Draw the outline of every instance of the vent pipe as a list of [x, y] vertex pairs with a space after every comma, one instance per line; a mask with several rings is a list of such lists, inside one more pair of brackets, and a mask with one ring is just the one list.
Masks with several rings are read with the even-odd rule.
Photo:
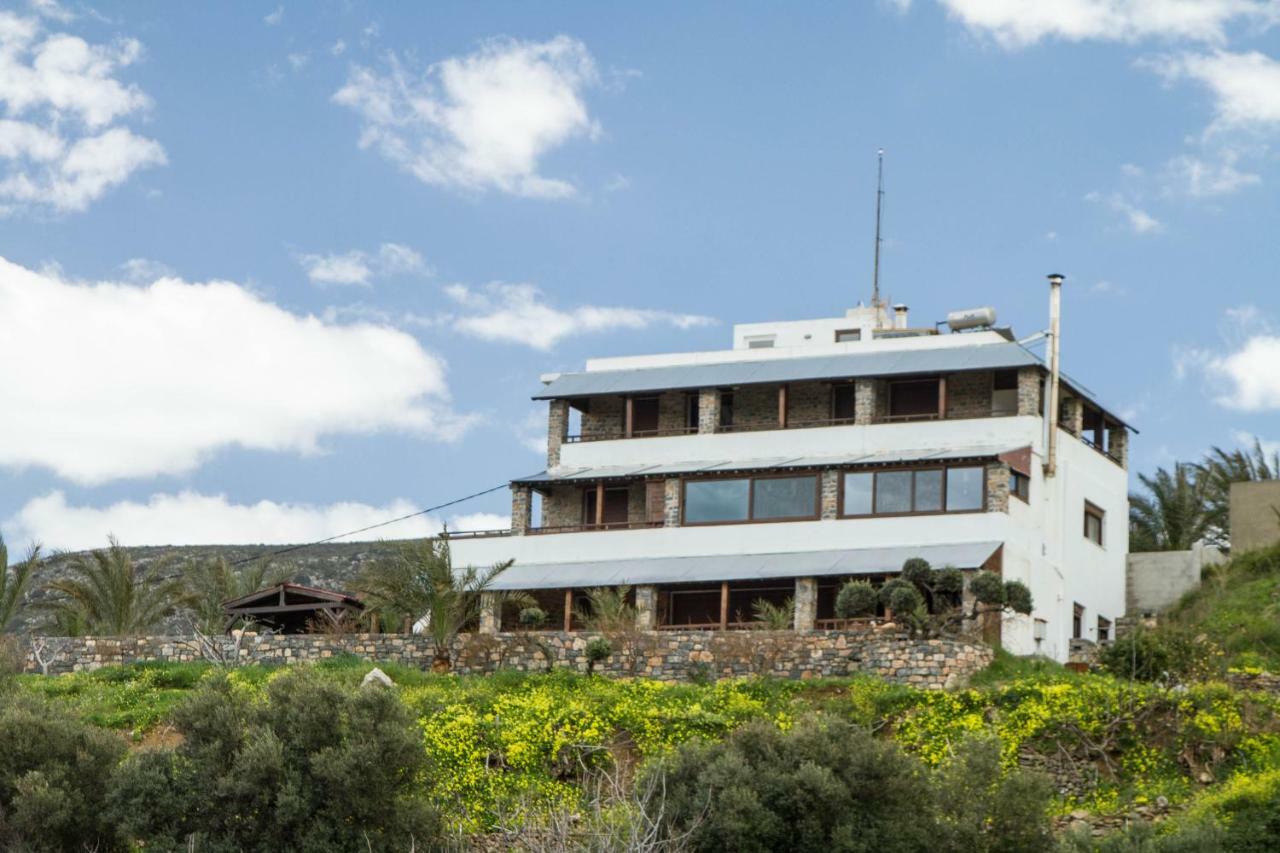
[[1050, 286], [1050, 326], [1048, 334], [1050, 371], [1049, 394], [1045, 412], [1048, 429], [1046, 460], [1044, 466], [1044, 474], [1047, 479], [1056, 475], [1057, 436], [1059, 415], [1060, 369], [1060, 310], [1061, 288], [1064, 278], [1061, 274], [1051, 274], [1047, 276]]
[[904, 304], [900, 303], [893, 306], [895, 316], [894, 321], [894, 327], [898, 329], [904, 329], [908, 328], [908, 306]]

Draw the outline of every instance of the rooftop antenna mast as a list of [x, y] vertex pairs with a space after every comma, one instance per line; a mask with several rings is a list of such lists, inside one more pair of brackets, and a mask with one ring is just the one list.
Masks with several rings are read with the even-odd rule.
[[880, 263], [882, 203], [884, 194], [883, 185], [883, 164], [884, 148], [879, 148], [877, 152], [878, 158], [878, 170], [876, 204], [876, 219], [873, 276], [873, 288], [872, 307], [879, 308], [881, 304], [879, 281]]

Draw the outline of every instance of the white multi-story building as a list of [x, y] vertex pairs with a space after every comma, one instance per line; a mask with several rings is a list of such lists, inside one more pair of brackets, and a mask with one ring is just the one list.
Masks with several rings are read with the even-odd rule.
[[[798, 631], [833, 624], [835, 592], [849, 578], [885, 579], [912, 556], [967, 570], [989, 569], [1027, 584], [1034, 597], [1034, 614], [1004, 616], [1000, 640], [1009, 650], [1066, 659], [1071, 639], [1106, 640], [1123, 609], [1128, 507], [1126, 471], [1129, 427], [1072, 381], [1062, 379], [1054, 472], [1046, 474], [1048, 367], [1004, 329], [983, 326], [958, 333], [908, 327], [906, 308], [852, 308], [843, 318], [737, 325], [729, 350], [590, 360], [583, 372], [545, 376], [535, 399], [549, 401], [547, 471], [513, 481], [511, 530], [452, 536], [455, 562], [479, 565], [515, 559], [496, 587], [530, 591], [556, 624], [571, 628], [580, 597], [591, 587], [629, 585], [644, 627], [727, 627], [750, 620], [755, 600], [793, 600]], [[485, 627], [495, 631], [498, 619], [489, 613]]]

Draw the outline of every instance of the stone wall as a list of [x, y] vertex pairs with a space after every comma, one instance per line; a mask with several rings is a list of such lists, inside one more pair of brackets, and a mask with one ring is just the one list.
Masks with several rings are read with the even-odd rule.
[[1280, 480], [1259, 480], [1261, 481], [1232, 483], [1230, 487], [1229, 508], [1231, 547], [1233, 553], [1241, 553], [1265, 547], [1280, 542]]
[[541, 527], [561, 527], [581, 524], [583, 519], [583, 505], [582, 488], [578, 486], [558, 486], [551, 487], [543, 497]]
[[950, 374], [947, 379], [946, 417], [951, 418], [967, 418], [990, 417], [992, 412], [992, 374], [988, 370]]
[[1204, 567], [1224, 562], [1225, 556], [1213, 547], [1199, 546], [1193, 550], [1131, 553], [1126, 556], [1126, 614], [1135, 617], [1158, 614], [1174, 604], [1186, 593], [1199, 587]]
[[1001, 462], [989, 464], [986, 468], [986, 512], [1008, 512], [1009, 503], [1010, 469], [1008, 464]]
[[[934, 689], [959, 685], [993, 659], [992, 649], [977, 642], [959, 639], [918, 640], [868, 627], [844, 631], [687, 631], [634, 632], [609, 637], [615, 653], [596, 667], [602, 674], [681, 680], [692, 677], [766, 675], [797, 679], [874, 674], [896, 683]], [[371, 661], [389, 661], [429, 669], [435, 652], [429, 637], [403, 634], [350, 635], [343, 637], [317, 635], [245, 636], [237, 648], [231, 638], [217, 638], [226, 660], [271, 665], [302, 663], [349, 654]], [[454, 669], [461, 674], [481, 674], [503, 669], [538, 671], [553, 667], [586, 670], [586, 643], [596, 635], [584, 633], [543, 632], [460, 636], [454, 645]], [[176, 636], [128, 638], [43, 638], [42, 656], [50, 675], [143, 661], [198, 661], [203, 659], [193, 638]], [[26, 671], [39, 674], [42, 666], [29, 654]]]
[[742, 387], [734, 391], [732, 428], [740, 430], [763, 429], [777, 428], [779, 410], [778, 385], [752, 385]]
[[801, 382], [789, 384], [787, 394], [787, 424], [809, 424], [829, 421], [832, 416], [831, 405], [832, 387], [830, 383], [820, 382]]
[[587, 411], [581, 414], [581, 436], [588, 439], [609, 437], [614, 438], [620, 437], [624, 428], [624, 399], [619, 396], [602, 396], [590, 398]]

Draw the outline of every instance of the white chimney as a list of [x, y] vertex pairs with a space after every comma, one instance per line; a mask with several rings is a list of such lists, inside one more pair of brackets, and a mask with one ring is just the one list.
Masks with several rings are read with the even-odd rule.
[[895, 316], [894, 323], [894, 327], [898, 329], [904, 329], [908, 328], [908, 306], [904, 304], [900, 303], [893, 306]]
[[1049, 341], [1050, 380], [1048, 391], [1048, 400], [1045, 407], [1045, 417], [1048, 433], [1046, 460], [1044, 466], [1044, 474], [1046, 478], [1055, 476], [1056, 468], [1060, 373], [1059, 357], [1060, 351], [1060, 320], [1061, 286], [1065, 278], [1059, 274], [1051, 274], [1047, 276], [1050, 286], [1050, 318]]

